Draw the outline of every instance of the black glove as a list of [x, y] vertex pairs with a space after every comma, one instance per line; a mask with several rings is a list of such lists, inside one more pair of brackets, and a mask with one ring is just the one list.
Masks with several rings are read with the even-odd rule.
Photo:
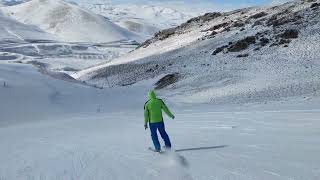
[[173, 116], [172, 119], [175, 119], [175, 116]]
[[146, 123], [144, 126], [145, 130], [148, 129], [148, 125]]

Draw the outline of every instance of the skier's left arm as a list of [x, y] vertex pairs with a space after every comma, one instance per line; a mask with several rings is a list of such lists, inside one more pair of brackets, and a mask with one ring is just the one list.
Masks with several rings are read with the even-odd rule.
[[144, 109], [144, 123], [145, 127], [146, 127], [149, 121], [149, 112], [147, 107], [146, 106], [145, 104]]
[[162, 108], [164, 111], [170, 118], [174, 119], [175, 117], [171, 112], [164, 102], [161, 100], [162, 104]]

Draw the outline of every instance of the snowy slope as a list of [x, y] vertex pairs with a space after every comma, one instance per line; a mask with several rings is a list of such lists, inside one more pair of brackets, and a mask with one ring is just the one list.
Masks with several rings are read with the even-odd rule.
[[[93, 42], [67, 42], [56, 35], [47, 32], [34, 25], [24, 24], [7, 15], [8, 12], [7, 7], [3, 9], [6, 13], [3, 13], [1, 8], [0, 10], [0, 61], [8, 61], [22, 63], [32, 64], [51, 70], [68, 72], [75, 71], [93, 66], [120, 56], [134, 49], [138, 45], [136, 41], [128, 39], [128, 40], [125, 39], [114, 42], [103, 43]], [[8, 8], [17, 8], [17, 6], [12, 6]], [[74, 41], [82, 41], [85, 39], [79, 39]]]
[[148, 37], [152, 36], [160, 30], [176, 26], [189, 19], [193, 16], [191, 15], [183, 13], [171, 8], [165, 7], [165, 3], [163, 6], [149, 5], [138, 5], [128, 3], [124, 4], [114, 4], [103, 1], [99, 2], [95, 1], [91, 2], [85, 0], [78, 2], [80, 6], [102, 15], [108, 18], [113, 22], [124, 28], [142, 35]]
[[[63, 77], [61, 76], [60, 80], [42, 74], [37, 69], [30, 65], [7, 63], [0, 61], [0, 84], [1, 82], [0, 94], [1, 100], [7, 103], [1, 103], [0, 110], [2, 117], [0, 121], [0, 126], [41, 120], [45, 120], [48, 117], [52, 117], [57, 115], [57, 120], [59, 115], [65, 116], [65, 115], [77, 113], [88, 113], [97, 112], [97, 108], [101, 107], [104, 111], [108, 110], [109, 112], [116, 111], [112, 106], [116, 107], [122, 104], [120, 103], [108, 101], [113, 95], [113, 91], [119, 91], [118, 98], [119, 100], [126, 95], [126, 89], [111, 90], [107, 94], [102, 90], [83, 85], [80, 83], [70, 83], [70, 81], [63, 81]], [[135, 102], [127, 103], [128, 107], [132, 106]], [[3, 88], [3, 82], [6, 82], [6, 86]], [[141, 93], [147, 93], [142, 91]], [[145, 99], [141, 99], [142, 102]]]
[[79, 43], [61, 42], [57, 36], [46, 32], [33, 25], [29, 25], [23, 24], [3, 14], [0, 9], [0, 61], [10, 61], [30, 63], [34, 64], [40, 62], [43, 67], [59, 71], [68, 70], [76, 70], [90, 67], [117, 57], [130, 51], [136, 47], [138, 44], [131, 40], [126, 40], [108, 43]]
[[124, 29], [105, 18], [103, 16], [97, 15], [89, 11], [82, 9], [75, 5], [59, 0], [34, 0], [14, 6], [5, 7], [1, 8], [8, 13], [7, 14], [21, 22], [26, 24], [35, 25], [45, 31], [59, 36], [61, 40], [68, 41], [73, 41], [77, 42], [81, 41], [86, 42], [107, 42], [123, 40], [131, 40], [142, 41], [141, 37]]
[[28, 25], [23, 24], [16, 21], [4, 15], [2, 11], [0, 11], [0, 42], [3, 43], [6, 41], [19, 42], [25, 42], [29, 40], [53, 40], [57, 38], [53, 35], [47, 33], [34, 26]]
[[[100, 66], [81, 71], [73, 75], [78, 79], [110, 88], [99, 89], [74, 82], [71, 77], [48, 71], [49, 76], [43, 74], [31, 65], [8, 63], [3, 60], [19, 53], [32, 60], [38, 66], [60, 61], [69, 65], [84, 66], [89, 62], [81, 62], [83, 56], [91, 61], [96, 57], [107, 55], [103, 53], [121, 46], [130, 46], [131, 41], [126, 41], [107, 43], [72, 43], [55, 41], [54, 37], [35, 27], [19, 23], [5, 16], [0, 15], [1, 48], [0, 53], [0, 180], [9, 180], [178, 180], [319, 180], [320, 176], [319, 161], [320, 142], [319, 135], [320, 123], [319, 119], [320, 113], [320, 66], [319, 57], [320, 43], [319, 5], [310, 2], [297, 2], [271, 8], [251, 8], [222, 14], [214, 13], [190, 20], [179, 27], [161, 32], [127, 55]], [[149, 130], [145, 131], [143, 125], [143, 108], [148, 90], [154, 87], [156, 82], [165, 76], [156, 86], [159, 97], [164, 100], [176, 117], [173, 121], [164, 116], [165, 124], [174, 148], [177, 152], [166, 154], [156, 154], [147, 150], [152, 144]], [[238, 20], [245, 24], [240, 26]], [[13, 54], [8, 51], [18, 51]]]
[[114, 86], [130, 85], [145, 79], [167, 77], [158, 82], [166, 87], [163, 91], [184, 102], [230, 103], [259, 102], [274, 100], [276, 101], [296, 96], [313, 97], [319, 95], [320, 83], [320, 69], [319, 60], [320, 14], [319, 1], [296, 1], [279, 6], [241, 9], [225, 13], [211, 13], [192, 19], [176, 28], [169, 29], [157, 33], [155, 37], [142, 44], [140, 48], [128, 54], [103, 65], [84, 70], [74, 74], [75, 78], [97, 84], [102, 84], [107, 80]]
[[[179, 152], [168, 155], [162, 154], [155, 154], [147, 150], [151, 143], [149, 131], [143, 131], [143, 105], [146, 99], [147, 90], [154, 80], [142, 82], [133, 86], [101, 90], [77, 84], [61, 81], [42, 75], [30, 66], [13, 64], [0, 64], [0, 100], [0, 112], [1, 116], [0, 123], [0, 179], [39, 180], [58, 180], [62, 179], [93, 180], [164, 180], [206, 180], [210, 179], [221, 180], [228, 180], [232, 179], [243, 180], [253, 179], [270, 180], [298, 179], [305, 180], [318, 180], [320, 176], [319, 161], [320, 140], [318, 134], [320, 126], [318, 119], [320, 113], [319, 108], [319, 100], [310, 101], [300, 100], [297, 104], [289, 102], [241, 106], [185, 105], [180, 105], [164, 98], [167, 104], [176, 116], [175, 120], [170, 120], [165, 117], [166, 127], [174, 147]], [[7, 82], [6, 87], [2, 86], [3, 81]]]

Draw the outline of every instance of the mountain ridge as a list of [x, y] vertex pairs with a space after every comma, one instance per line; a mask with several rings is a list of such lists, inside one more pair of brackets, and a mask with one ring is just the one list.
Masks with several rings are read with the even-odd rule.
[[59, 0], [58, 1], [52, 0], [33, 0], [13, 6], [2, 7], [2, 10], [6, 12], [7, 15], [22, 23], [39, 26], [43, 30], [49, 33], [57, 35], [62, 40], [67, 41], [100, 42], [109, 42], [123, 40], [130, 40], [141, 41], [144, 39], [138, 35], [128, 31], [113, 23], [101, 16], [93, 13], [87, 10], [85, 10], [75, 5]]
[[175, 9], [163, 6], [157, 5], [152, 5], [120, 4], [115, 4], [103, 2], [91, 2], [81, 1], [77, 4], [80, 6], [90, 10], [96, 13], [104, 16], [109, 19], [116, 24], [135, 33], [145, 36], [149, 38], [153, 36], [157, 32], [163, 29], [173, 27], [178, 25], [184, 21], [192, 17], [191, 15], [185, 14]]
[[176, 98], [189, 97], [183, 101], [215, 103], [224, 102], [253, 102], [268, 99], [278, 100], [282, 98], [311, 94], [316, 95], [320, 86], [319, 78], [320, 70], [318, 58], [320, 24], [319, 1], [310, 0], [290, 2], [279, 6], [269, 7], [248, 8], [220, 14], [208, 14], [189, 21], [182, 26], [168, 30], [163, 31], [136, 50], [128, 54], [103, 65], [81, 71], [73, 75], [77, 79], [100, 85], [107, 79], [112, 86], [126, 86], [150, 79], [160, 82], [164, 76], [166, 86], [160, 91]]

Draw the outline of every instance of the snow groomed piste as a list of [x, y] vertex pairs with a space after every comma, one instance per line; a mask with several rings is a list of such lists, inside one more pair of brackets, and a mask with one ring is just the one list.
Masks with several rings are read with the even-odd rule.
[[4, 103], [0, 104], [1, 114], [0, 149], [1, 157], [0, 174], [2, 179], [164, 179], [231, 179], [301, 179], [316, 180], [319, 175], [318, 170], [318, 153], [320, 149], [317, 133], [319, 128], [318, 117], [320, 113], [317, 100], [307, 101], [297, 99], [293, 102], [271, 102], [267, 104], [254, 104], [243, 106], [236, 105], [220, 106], [205, 105], [193, 106], [177, 104], [169, 100], [167, 102], [175, 113], [176, 120], [166, 120], [167, 130], [170, 134], [175, 152], [171, 155], [151, 153], [147, 148], [152, 146], [149, 132], [143, 130], [143, 106], [149, 82], [144, 83], [130, 87], [107, 89], [103, 90], [61, 81], [42, 75], [33, 68], [25, 65], [1, 64], [0, 73], [1, 81], [6, 81], [8, 86], [0, 88], [0, 97]]
[[[121, 36], [106, 42], [96, 42], [95, 38], [81, 37], [81, 33], [94, 31], [91, 26], [86, 26], [85, 31], [70, 38], [75, 38], [76, 42], [62, 38], [64, 32], [55, 32], [60, 25], [46, 29], [46, 22], [57, 22], [61, 17], [47, 21], [43, 17], [56, 17], [57, 11], [72, 14], [61, 25], [73, 21], [82, 22], [88, 18], [98, 23], [96, 27], [105, 27], [106, 23], [119, 31], [119, 26], [107, 21], [100, 24], [102, 17], [68, 2], [48, 0], [42, 1], [34, 0], [17, 6], [1, 7], [0, 28], [0, 180], [152, 180], [312, 180], [320, 180], [319, 102], [320, 77], [319, 54], [319, 1], [297, 1], [274, 7], [250, 8], [223, 13], [210, 13], [192, 19], [176, 28], [161, 31], [138, 47], [137, 40], [127, 34], [107, 29]], [[153, 147], [149, 131], [144, 129], [144, 107], [149, 89], [155, 89], [158, 96], [165, 101], [175, 116], [174, 120], [163, 117], [172, 145], [171, 151], [164, 149], [162, 153], [150, 151], [149, 147]], [[24, 16], [29, 7], [37, 16]], [[79, 19], [72, 19], [73, 13], [84, 16]], [[46, 3], [53, 5], [55, 9], [47, 8]], [[160, 139], [161, 147], [165, 144]], [[38, 11], [37, 7], [45, 8]]]

